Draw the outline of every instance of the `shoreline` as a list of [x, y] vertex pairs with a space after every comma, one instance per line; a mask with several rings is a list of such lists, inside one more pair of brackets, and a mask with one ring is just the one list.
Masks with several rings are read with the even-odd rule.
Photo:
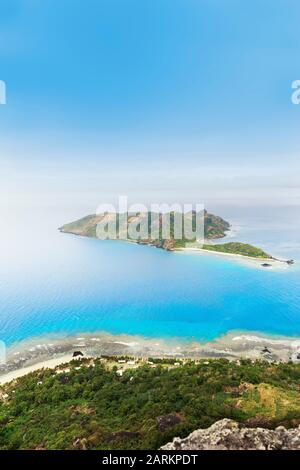
[[204, 359], [224, 358], [237, 361], [242, 358], [247, 358], [251, 360], [263, 359], [272, 362], [287, 362], [291, 360], [296, 363], [300, 362], [300, 338], [266, 335], [256, 332], [232, 331], [211, 341], [186, 340], [178, 338], [149, 338], [124, 334], [116, 335], [104, 332], [78, 334], [74, 336], [60, 337], [47, 336], [35, 338], [14, 344], [8, 348], [6, 364], [0, 364], [0, 386], [41, 368], [52, 368], [72, 360], [74, 351], [81, 351], [85, 357], [94, 358], [104, 356], [126, 356], [138, 358], [170, 358], [199, 360]]
[[[235, 253], [229, 253], [211, 250], [208, 250], [203, 248], [191, 247], [175, 248], [171, 250], [167, 250], [159, 247], [165, 251], [176, 253], [182, 253], [199, 254], [215, 256], [224, 256], [228, 258], [233, 261], [238, 261], [245, 265], [249, 267], [253, 267], [265, 270], [269, 270], [284, 271], [292, 267], [292, 265], [288, 265], [287, 260], [281, 260], [273, 257], [271, 258], [267, 258], [253, 257], [241, 254]], [[137, 241], [128, 239], [122, 239], [118, 240], [113, 240], [115, 241], [127, 243], [136, 245], [149, 246], [154, 248], [159, 248], [150, 243], [141, 243]], [[69, 231], [65, 231], [59, 228], [60, 233], [61, 233], [77, 236], [75, 237], [90, 238], [95, 240], [99, 240], [95, 237], [90, 237], [73, 232]], [[264, 263], [270, 264], [267, 267], [263, 266]], [[224, 238], [227, 236], [226, 234]]]
[[[284, 271], [290, 268], [293, 265], [289, 265], [286, 260], [281, 260], [274, 258], [265, 258], [253, 257], [245, 255], [234, 253], [218, 252], [220, 251], [208, 250], [203, 248], [190, 247], [178, 248], [173, 251], [177, 252], [203, 255], [224, 256], [229, 258], [234, 261], [238, 261], [243, 263], [245, 265], [265, 270], [269, 270]], [[263, 266], [264, 262], [265, 263], [271, 266]]]
[[5, 384], [17, 379], [37, 370], [44, 368], [49, 368], [51, 369], [65, 363], [69, 363], [73, 358], [71, 354], [67, 354], [65, 355], [50, 359], [40, 362], [38, 362], [30, 366], [28, 366], [11, 371], [0, 376], [0, 387]]
[[231, 257], [245, 258], [260, 262], [266, 262], [270, 263], [276, 261], [282, 263], [286, 263], [286, 261], [282, 261], [274, 258], [267, 258], [250, 256], [236, 253], [221, 252], [221, 251], [205, 249], [206, 248], [200, 248], [194, 247], [196, 248], [190, 247], [187, 247], [183, 248], [178, 248], [173, 251], [192, 251], [209, 253], [228, 256]]

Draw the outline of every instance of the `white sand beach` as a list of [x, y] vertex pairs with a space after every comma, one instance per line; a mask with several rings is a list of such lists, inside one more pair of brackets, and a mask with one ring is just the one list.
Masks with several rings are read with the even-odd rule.
[[[184, 248], [179, 248], [173, 251], [184, 253], [196, 254], [201, 255], [208, 255], [218, 257], [226, 257], [230, 259], [235, 260], [250, 267], [255, 267], [267, 271], [269, 270], [284, 271], [291, 269], [292, 266], [287, 264], [286, 261], [270, 258], [257, 258], [240, 254], [221, 252], [194, 247], [186, 247]], [[264, 264], [268, 264], [270, 266], [265, 267]]]
[[0, 376], [0, 385], [2, 385], [18, 378], [26, 375], [37, 370], [44, 368], [54, 368], [59, 365], [70, 362], [73, 358], [71, 353], [61, 356], [57, 357], [40, 362], [30, 366], [25, 367], [9, 372]]

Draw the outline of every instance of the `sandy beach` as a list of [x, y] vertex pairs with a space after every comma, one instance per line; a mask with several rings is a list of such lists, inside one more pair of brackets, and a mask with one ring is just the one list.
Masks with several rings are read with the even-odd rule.
[[59, 365], [70, 362], [72, 359], [72, 354], [68, 354], [61, 356], [57, 357], [40, 362], [38, 362], [33, 365], [14, 370], [10, 372], [0, 375], [0, 385], [2, 385], [23, 376], [40, 369], [45, 368], [54, 368]]
[[226, 358], [230, 360], [238, 360], [242, 358], [248, 358], [252, 360], [262, 359], [272, 362], [285, 362], [289, 361], [300, 362], [300, 338], [264, 336], [254, 332], [243, 332], [233, 331], [215, 340], [201, 343], [197, 341], [184, 341], [177, 339], [146, 338], [141, 336], [119, 335], [113, 335], [103, 332], [77, 335], [73, 337], [59, 338], [37, 338], [13, 345], [8, 351], [6, 364], [0, 364], [0, 385], [42, 368], [54, 368], [73, 359], [73, 351], [81, 351], [84, 357], [119, 356], [124, 355], [139, 358], [159, 357], [188, 359]]
[[[204, 255], [224, 258], [225, 257], [233, 261], [235, 261], [248, 267], [259, 269], [266, 271], [280, 271], [284, 272], [293, 267], [294, 269], [294, 265], [289, 265], [286, 260], [282, 260], [275, 258], [257, 258], [245, 255], [233, 253], [229, 253], [210, 250], [202, 248], [195, 246], [185, 246], [185, 247], [173, 249], [170, 251], [174, 253]], [[65, 232], [62, 228], [59, 228], [59, 231], [64, 234], [75, 235], [76, 237], [87, 238], [85, 235], [81, 235], [75, 232], [69, 231]], [[126, 239], [118, 240], [118, 242], [139, 245], [145, 245], [134, 240]], [[157, 246], [146, 243], [147, 246], [152, 246], [153, 248], [157, 248]], [[229, 231], [226, 235], [226, 239], [231, 237]], [[204, 242], [209, 244], [209, 239]], [[268, 266], [264, 266], [264, 264], [268, 264]]]
[[[249, 267], [253, 267], [259, 269], [267, 271], [271, 270], [272, 271], [285, 271], [291, 269], [292, 265], [288, 265], [284, 260], [280, 260], [272, 258], [256, 258], [244, 255], [232, 253], [219, 252], [202, 248], [192, 247], [187, 247], [183, 248], [179, 248], [173, 251], [184, 253], [194, 254], [201, 255], [208, 255], [218, 257], [226, 257], [230, 259], [241, 263]], [[266, 267], [262, 265], [265, 263], [270, 265]]]

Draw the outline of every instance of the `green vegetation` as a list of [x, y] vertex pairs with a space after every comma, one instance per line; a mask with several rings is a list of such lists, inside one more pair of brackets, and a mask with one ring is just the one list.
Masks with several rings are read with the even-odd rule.
[[[188, 240], [183, 237], [179, 240], [174, 238], [174, 224], [175, 212], [170, 212], [170, 238], [166, 239], [162, 237], [162, 214], [158, 218], [156, 213], [156, 228], [159, 234], [159, 238], [155, 239], [141, 239], [136, 242], [142, 244], [150, 244], [163, 249], [168, 250], [181, 249], [187, 246], [206, 249], [211, 251], [235, 254], [257, 258], [269, 259], [272, 257], [261, 249], [249, 244], [234, 242], [230, 242], [222, 244], [209, 244], [199, 245], [196, 241]], [[95, 238], [97, 224], [105, 219], [110, 220], [111, 214], [105, 216], [101, 215], [89, 215], [77, 221], [67, 224], [60, 228], [60, 231]], [[219, 217], [204, 211], [204, 235], [206, 240], [210, 240], [224, 237], [227, 231], [230, 227], [229, 223]], [[148, 232], [151, 233], [151, 213], [141, 213], [136, 216], [129, 216], [129, 223], [134, 220], [135, 225], [146, 223], [148, 228]], [[192, 212], [186, 216], [191, 218], [193, 231], [195, 230], [196, 222], [196, 212]], [[119, 215], [117, 215], [117, 221], [116, 226], [119, 237], [123, 239], [127, 237], [127, 232], [121, 234], [119, 231]]]
[[290, 364], [273, 364], [243, 360], [239, 363], [228, 361], [224, 359], [186, 363], [182, 365], [167, 364], [166, 360], [161, 364], [144, 364], [132, 369], [124, 367], [122, 377], [117, 369], [124, 365], [100, 359], [92, 361], [84, 358], [78, 371], [78, 361], [73, 361], [70, 365], [60, 366], [60, 372], [48, 369], [34, 372], [0, 389], [0, 449], [75, 449], [79, 448], [96, 449], [155, 449], [177, 436], [183, 437], [195, 429], [208, 426], [220, 419], [227, 417], [255, 426], [275, 427], [282, 424], [288, 427], [300, 425], [300, 365]]
[[[174, 222], [176, 214], [174, 211], [167, 214], [156, 214], [149, 212], [145, 212], [134, 215], [129, 215], [128, 218], [129, 223], [134, 223], [138, 231], [138, 226], [146, 226], [150, 238], [137, 240], [139, 243], [150, 244], [167, 250], [171, 250], [184, 247], [187, 241], [183, 236], [181, 240], [174, 239]], [[61, 232], [71, 233], [83, 236], [96, 238], [96, 228], [98, 223], [111, 221], [115, 215], [110, 214], [104, 215], [89, 215], [77, 221], [67, 224], [60, 228]], [[204, 211], [204, 235], [206, 239], [211, 239], [224, 237], [226, 232], [230, 227], [229, 223], [219, 217]], [[127, 229], [123, 230], [119, 223], [119, 214], [116, 215], [116, 224], [117, 238], [130, 239]], [[164, 238], [162, 231], [163, 218], [169, 218], [170, 228], [170, 238]], [[190, 219], [193, 230], [196, 228], [196, 212], [191, 212], [185, 215], [185, 220]], [[150, 237], [153, 230], [157, 231], [158, 239], [151, 239]], [[184, 215], [180, 214], [181, 218]]]
[[271, 255], [268, 254], [261, 249], [256, 247], [249, 244], [242, 243], [236, 242], [228, 242], [230, 243], [218, 244], [204, 244], [202, 249], [219, 252], [226, 253], [237, 254], [250, 257], [259, 258], [270, 259]]

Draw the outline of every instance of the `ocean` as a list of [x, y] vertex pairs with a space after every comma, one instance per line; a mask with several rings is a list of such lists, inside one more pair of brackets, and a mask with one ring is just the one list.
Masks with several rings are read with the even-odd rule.
[[115, 334], [143, 335], [147, 337], [176, 338], [189, 341], [198, 340], [202, 341], [211, 340], [233, 330], [257, 332], [265, 334], [300, 337], [300, 274], [299, 207], [269, 209], [216, 207], [211, 210], [232, 223], [232, 230], [225, 241], [244, 241], [258, 245], [275, 256], [295, 259], [295, 265], [283, 271], [258, 269], [230, 258], [221, 256], [173, 253], [147, 246], [140, 246], [123, 242], [94, 240], [60, 233], [58, 227], [75, 219], [74, 211], [60, 209], [28, 210], [10, 211], [4, 215], [0, 238], [0, 339], [8, 346], [20, 341], [45, 335], [57, 334], [64, 336], [85, 332], [106, 331]]

